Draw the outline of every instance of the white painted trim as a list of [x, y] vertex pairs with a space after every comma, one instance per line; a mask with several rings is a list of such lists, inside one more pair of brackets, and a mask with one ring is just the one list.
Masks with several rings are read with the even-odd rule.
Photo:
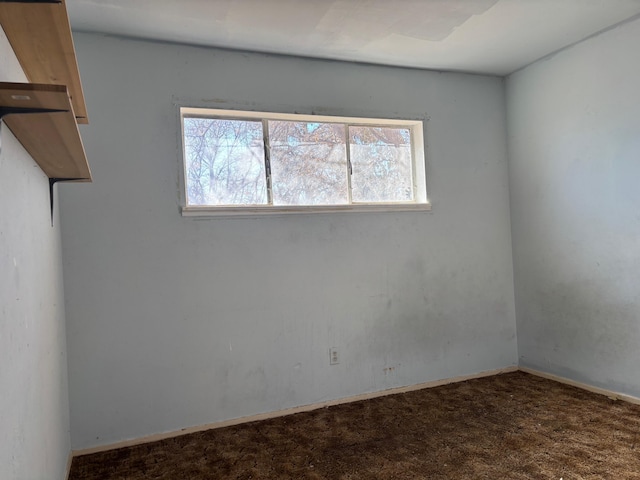
[[517, 365], [503, 368], [485, 371], [474, 374], [454, 377], [380, 391], [361, 394], [353, 396], [306, 405], [248, 416], [202, 425], [185, 428], [175, 431], [160, 433], [100, 446], [72, 451], [73, 457], [90, 454], [162, 440], [188, 434], [256, 421], [263, 420], [320, 409], [327, 407], [396, 394], [431, 388], [454, 383], [506, 373], [510, 373], [518, 370]]
[[325, 206], [270, 206], [240, 207], [188, 206], [182, 206], [181, 211], [183, 216], [188, 217], [252, 217], [266, 215], [314, 214], [328, 214], [349, 212], [362, 213], [410, 212], [427, 212], [431, 211], [431, 204], [427, 203], [406, 203], [404, 204], [360, 204]]
[[[427, 119], [395, 119], [360, 117], [330, 116], [326, 115], [237, 110], [179, 106], [181, 165], [181, 208], [183, 216], [230, 216], [234, 217], [293, 214], [351, 212], [367, 212], [430, 211], [431, 207], [427, 196], [426, 173], [426, 147], [424, 143], [424, 124]], [[267, 181], [268, 204], [263, 205], [189, 205], [187, 197], [188, 186], [185, 171], [187, 167], [184, 122], [188, 118], [262, 121], [263, 127], [264, 164]], [[266, 121], [292, 121], [333, 123], [342, 124], [345, 128], [345, 149], [346, 159], [344, 175], [347, 175], [349, 204], [343, 205], [311, 206], [300, 205], [284, 206], [276, 206], [272, 204], [269, 166], [270, 158], [269, 135]], [[349, 127], [357, 126], [401, 128], [409, 130], [411, 138], [411, 173], [413, 189], [413, 200], [406, 202], [354, 203], [351, 198], [350, 147]]]
[[640, 398], [628, 395], [583, 383], [545, 372], [526, 367], [520, 367], [519, 370], [523, 372], [558, 382], [598, 394], [606, 396], [613, 400], [619, 400], [634, 404], [640, 405]]
[[423, 126], [424, 118], [401, 119], [397, 118], [379, 118], [350, 116], [321, 115], [313, 113], [309, 114], [305, 113], [289, 113], [245, 110], [231, 109], [223, 109], [204, 107], [196, 107], [180, 106], [181, 117], [214, 118], [234, 119], [243, 120], [248, 119], [261, 120], [310, 122], [329, 123], [343, 123], [355, 126], [359, 125], [387, 127], [390, 126], [413, 128]]

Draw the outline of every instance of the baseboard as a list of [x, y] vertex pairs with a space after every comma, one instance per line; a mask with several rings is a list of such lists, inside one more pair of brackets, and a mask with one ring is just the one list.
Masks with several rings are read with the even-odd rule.
[[553, 374], [527, 367], [512, 366], [504, 368], [480, 372], [475, 374], [454, 377], [407, 386], [356, 395], [348, 397], [275, 411], [185, 428], [179, 430], [161, 433], [89, 448], [76, 450], [70, 452], [67, 464], [67, 472], [66, 479], [68, 480], [73, 457], [95, 453], [157, 441], [193, 433], [251, 422], [300, 413], [342, 404], [424, 389], [512, 372], [520, 371], [605, 396], [612, 399], [640, 405], [640, 398], [587, 384]]
[[74, 454], [71, 450], [68, 455], [68, 458], [66, 467], [66, 471], [65, 480], [69, 480], [71, 469], [72, 462]]
[[403, 393], [455, 383], [490, 376], [517, 371], [517, 366], [485, 371], [474, 374], [447, 378], [439, 380], [363, 394], [275, 411], [196, 426], [185, 428], [179, 430], [156, 434], [90, 448], [75, 450], [71, 453], [74, 457], [152, 442], [188, 434], [256, 421], [269, 419], [297, 413], [301, 413], [332, 406], [396, 394]]
[[520, 371], [568, 385], [598, 394], [606, 396], [614, 400], [619, 400], [640, 405], [640, 398], [594, 386], [556, 375], [526, 367], [519, 367]]

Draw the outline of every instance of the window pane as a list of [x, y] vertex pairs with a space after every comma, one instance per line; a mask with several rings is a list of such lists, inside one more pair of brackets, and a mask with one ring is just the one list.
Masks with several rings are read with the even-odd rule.
[[353, 171], [352, 178], [352, 198], [354, 202], [401, 202], [413, 200], [412, 160], [411, 151], [411, 138], [409, 128], [404, 128], [354, 126], [349, 128], [350, 138], [350, 157]]
[[331, 205], [348, 203], [347, 165], [346, 160], [345, 126], [340, 124], [303, 122], [269, 121], [270, 154], [273, 201], [273, 205]]
[[267, 203], [267, 196], [262, 125], [261, 121], [247, 121], [186, 117], [184, 121], [185, 169], [187, 192], [187, 201], [189, 205], [247, 205]]

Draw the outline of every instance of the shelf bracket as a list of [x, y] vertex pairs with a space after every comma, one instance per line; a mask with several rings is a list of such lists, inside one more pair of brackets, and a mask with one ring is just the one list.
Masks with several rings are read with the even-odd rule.
[[[6, 107], [0, 106], [0, 121], [5, 115], [16, 114], [28, 114], [47, 113], [51, 113], [66, 112], [69, 110], [61, 109], [32, 108], [26, 107]], [[0, 0], [1, 3], [4, 0]]]
[[85, 180], [81, 178], [49, 178], [49, 189], [50, 199], [51, 221], [53, 227], [54, 207], [54, 185], [59, 182]]
[[62, 0], [0, 0], [0, 3], [25, 3], [44, 4], [57, 4], [62, 3]]

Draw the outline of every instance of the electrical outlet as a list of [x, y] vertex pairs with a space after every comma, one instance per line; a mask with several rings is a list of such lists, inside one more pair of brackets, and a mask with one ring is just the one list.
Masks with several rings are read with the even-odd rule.
[[339, 353], [337, 348], [333, 347], [329, 349], [330, 363], [330, 365], [334, 365], [339, 364]]

